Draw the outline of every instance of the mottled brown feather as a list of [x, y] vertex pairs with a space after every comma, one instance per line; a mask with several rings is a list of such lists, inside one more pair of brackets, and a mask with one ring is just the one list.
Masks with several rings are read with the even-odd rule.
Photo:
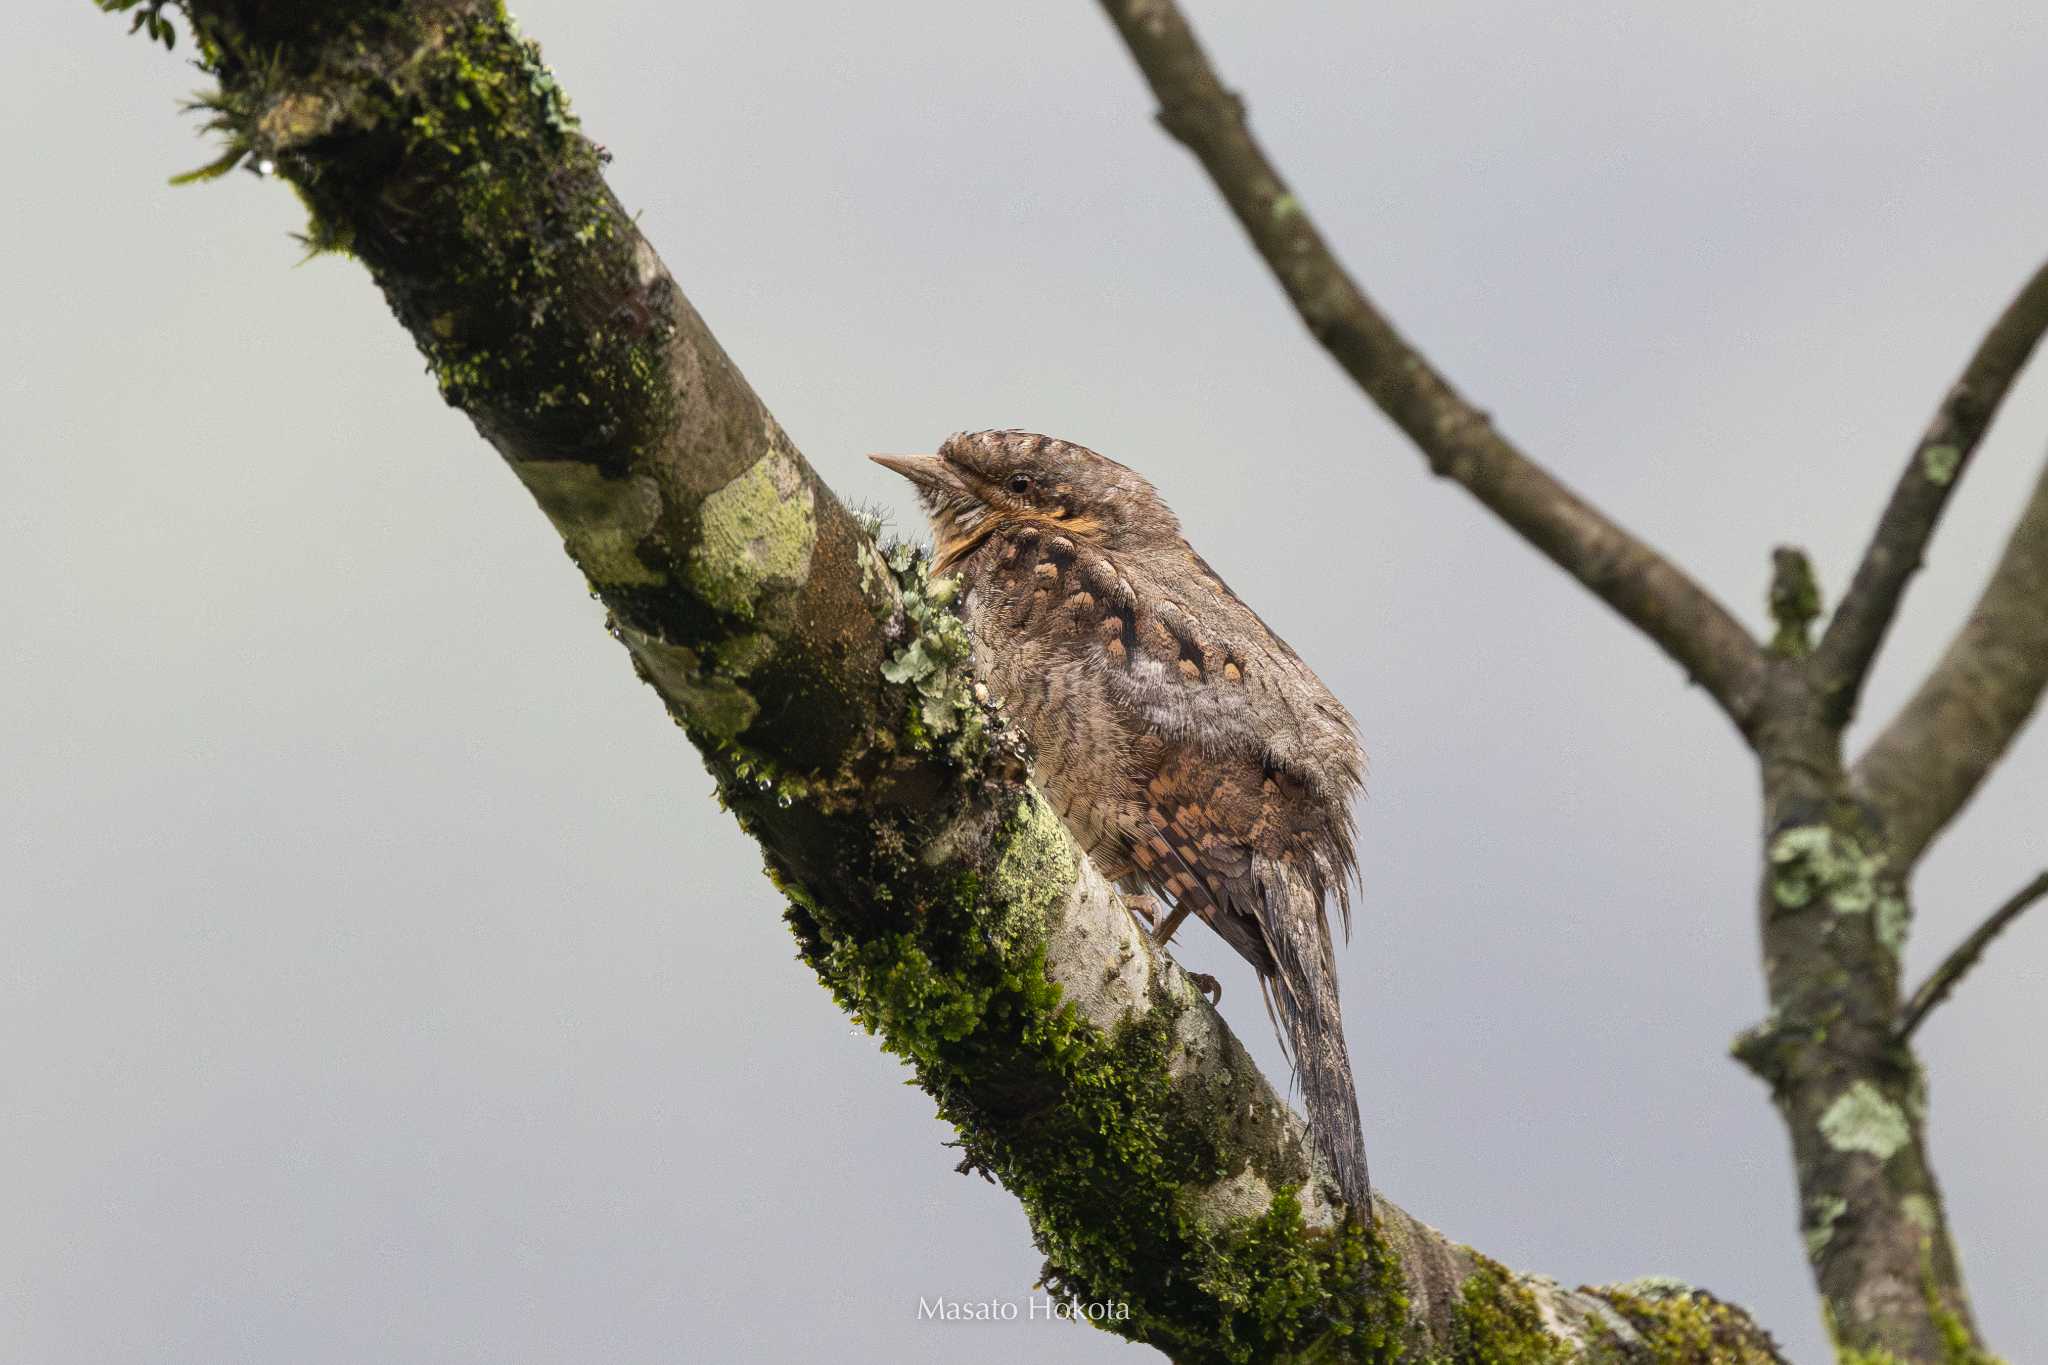
[[1343, 1041], [1327, 903], [1334, 899], [1346, 925], [1355, 870], [1350, 806], [1365, 768], [1351, 716], [1308, 667], [1182, 538], [1177, 520], [1140, 475], [1083, 447], [1028, 432], [983, 432], [953, 436], [919, 491], [933, 519], [940, 570], [960, 573], [978, 671], [1034, 746], [1034, 775], [1080, 844], [1108, 877], [1136, 881], [1201, 918], [1270, 982], [1315, 1129], [1347, 1199], [1362, 1210], [1369, 1195], [1353, 1082]]

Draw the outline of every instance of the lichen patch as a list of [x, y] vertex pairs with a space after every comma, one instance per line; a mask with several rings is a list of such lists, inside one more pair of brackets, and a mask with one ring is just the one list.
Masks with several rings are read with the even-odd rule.
[[1771, 843], [1769, 853], [1773, 901], [1785, 909], [1800, 909], [1819, 901], [1838, 913], [1855, 914], [1870, 910], [1879, 898], [1879, 878], [1887, 863], [1884, 852], [1866, 850], [1857, 840], [1826, 825], [1806, 825], [1782, 831]]
[[1956, 445], [1945, 443], [1927, 445], [1920, 454], [1923, 472], [1928, 481], [1938, 486], [1946, 486], [1953, 481], [1960, 467], [1962, 452]]
[[1910, 1129], [1906, 1115], [1868, 1080], [1857, 1080], [1832, 1103], [1819, 1120], [1820, 1131], [1832, 1147], [1839, 1151], [1861, 1151], [1886, 1161], [1910, 1140]]
[[777, 449], [771, 449], [745, 471], [705, 498], [701, 506], [699, 541], [689, 552], [688, 571], [691, 584], [715, 609], [751, 618], [765, 594], [799, 585], [807, 578], [816, 538], [815, 496], [794, 459]]

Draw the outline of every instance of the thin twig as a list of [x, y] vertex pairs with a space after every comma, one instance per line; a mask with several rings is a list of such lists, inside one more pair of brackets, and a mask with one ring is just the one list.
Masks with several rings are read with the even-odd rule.
[[1195, 154], [1314, 335], [1372, 400], [1410, 437], [1436, 473], [1460, 484], [1528, 541], [1658, 644], [1712, 695], [1746, 736], [1754, 725], [1766, 667], [1763, 653], [1749, 632], [1690, 576], [1552, 476], [1494, 429], [1487, 414], [1470, 404], [1384, 317], [1339, 263], [1303, 207], [1248, 130], [1241, 100], [1222, 85], [1186, 21], [1171, 0], [1101, 0], [1160, 103], [1159, 122]]
[[1853, 718], [1862, 686], [1946, 504], [2013, 383], [2048, 328], [2048, 263], [2043, 264], [1992, 325], [1961, 375], [1944, 398], [1908, 460], [1861, 561], [1814, 655], [1815, 676], [1829, 719], [1839, 727]]
[[1901, 1041], [1908, 1040], [1930, 1011], [1946, 999], [1963, 977], [1977, 962], [1987, 946], [2029, 906], [2048, 895], [2048, 871], [2044, 871], [2003, 904], [1954, 950], [1914, 993], [1902, 1013], [1898, 1034]]

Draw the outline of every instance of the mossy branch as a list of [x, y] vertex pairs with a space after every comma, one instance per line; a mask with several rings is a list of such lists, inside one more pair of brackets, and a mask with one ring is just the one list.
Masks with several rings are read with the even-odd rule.
[[1189, 1361], [1773, 1360], [1767, 1338], [1734, 1309], [1705, 1308], [1743, 1354], [1710, 1356], [1618, 1298], [1509, 1274], [1386, 1204], [1370, 1229], [1348, 1220], [1301, 1124], [1188, 979], [1159, 955], [1029, 784], [1017, 742], [978, 700], [950, 590], [911, 549], [882, 550], [796, 451], [604, 184], [604, 152], [583, 136], [561, 88], [498, 3], [464, 1], [188, 0], [194, 40], [218, 87], [204, 102], [231, 158], [289, 182], [311, 212], [308, 242], [359, 258], [417, 344], [442, 392], [502, 455], [557, 528], [637, 669], [705, 757], [729, 809], [760, 843], [803, 957], [844, 1006], [910, 1067], [958, 1132], [965, 1166], [997, 1177], [1023, 1201], [1056, 1293], [1123, 1308], [1100, 1325]]

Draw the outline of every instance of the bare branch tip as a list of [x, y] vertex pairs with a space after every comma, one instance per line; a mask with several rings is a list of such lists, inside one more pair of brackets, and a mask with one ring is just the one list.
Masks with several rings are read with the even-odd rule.
[[2029, 907], [2048, 896], [2048, 871], [2043, 871], [2001, 905], [1955, 949], [1913, 994], [1902, 1013], [1897, 1035], [1901, 1042], [1908, 1040], [1931, 1011], [1948, 997], [1966, 974], [1975, 966], [1990, 943]]

